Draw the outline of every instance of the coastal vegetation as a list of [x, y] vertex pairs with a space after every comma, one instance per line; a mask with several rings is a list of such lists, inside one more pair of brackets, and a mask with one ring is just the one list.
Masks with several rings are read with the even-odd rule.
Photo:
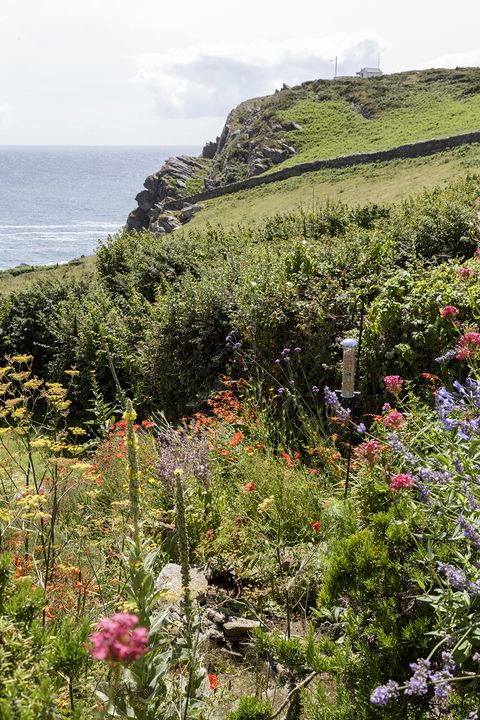
[[[210, 201], [185, 229], [171, 234], [123, 231], [101, 243], [94, 257], [51, 268], [20, 268], [0, 274], [0, 720], [132, 718], [142, 720], [478, 720], [480, 685], [480, 198], [480, 152], [474, 144], [426, 158], [314, 173]], [[402, 74], [368, 84], [350, 79], [309, 83], [258, 101], [264, 115], [244, 104], [229, 117], [232, 128], [243, 111], [254, 137], [274, 122], [303, 123], [298, 155], [339, 152], [331, 123], [360, 150], [426, 135], [432, 122], [437, 134], [473, 129], [480, 83], [477, 69]], [[341, 341], [347, 337], [359, 340], [354, 398], [343, 399]], [[320, 102], [330, 122], [325, 125], [314, 104]], [[415, 109], [419, 124], [411, 123], [406, 108]], [[242, 174], [232, 153], [230, 171]]]
[[[250, 227], [224, 228], [156, 237], [147, 232], [114, 236], [98, 248], [95, 277], [43, 279], [3, 297], [0, 310], [1, 380], [1, 618], [3, 638], [0, 714], [1, 718], [121, 717], [146, 718], [284, 718], [321, 719], [475, 717], [479, 687], [478, 572], [478, 416], [480, 177], [473, 175], [393, 204], [318, 204], [310, 211], [281, 213]], [[365, 322], [359, 379], [360, 399], [348, 409], [330, 389], [340, 386], [339, 339], [358, 332], [350, 312], [359, 293], [365, 301]], [[176, 590], [160, 579], [177, 562], [181, 578]], [[354, 443], [348, 489], [344, 484], [350, 436]]]

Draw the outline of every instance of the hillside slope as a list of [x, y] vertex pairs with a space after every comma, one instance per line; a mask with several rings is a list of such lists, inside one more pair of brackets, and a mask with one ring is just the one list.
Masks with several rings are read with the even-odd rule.
[[127, 223], [129, 229], [149, 228], [155, 232], [170, 232], [191, 219], [200, 208], [187, 205], [182, 211], [172, 212], [168, 205], [203, 189], [209, 189], [301, 163], [352, 154], [391, 149], [399, 145], [427, 139], [444, 137], [480, 129], [480, 67], [453, 70], [431, 70], [401, 73], [372, 79], [346, 78], [310, 81], [292, 88], [285, 88], [271, 95], [245, 101], [230, 113], [220, 137], [205, 146], [202, 158], [172, 158], [159, 171], [145, 180], [145, 190], [137, 195], [138, 208], [130, 214]]

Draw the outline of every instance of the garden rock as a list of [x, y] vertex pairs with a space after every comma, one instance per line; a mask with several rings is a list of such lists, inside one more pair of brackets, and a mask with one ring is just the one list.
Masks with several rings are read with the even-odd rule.
[[[182, 594], [181, 565], [173, 563], [168, 563], [163, 568], [155, 581], [155, 585], [158, 590], [165, 591], [161, 598], [161, 602], [172, 603], [178, 603]], [[205, 599], [206, 593], [208, 589], [208, 583], [204, 574], [199, 570], [195, 568], [190, 569], [191, 578], [190, 589], [192, 598], [197, 600], [200, 605]]]

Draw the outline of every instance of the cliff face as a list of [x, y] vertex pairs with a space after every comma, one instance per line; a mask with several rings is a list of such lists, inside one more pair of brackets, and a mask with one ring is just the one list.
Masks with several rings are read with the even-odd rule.
[[340, 156], [384, 151], [411, 143], [480, 130], [480, 68], [462, 68], [455, 70], [432, 70], [402, 73], [364, 80], [351, 77], [307, 82], [292, 88], [286, 86], [272, 95], [247, 100], [230, 112], [220, 137], [206, 144], [199, 158], [184, 156], [169, 159], [159, 171], [145, 180], [144, 190], [137, 195], [138, 207], [129, 214], [126, 229], [137, 230], [145, 228], [157, 233], [170, 232], [189, 220], [201, 207], [181, 200], [231, 184], [236, 184], [269, 172], [276, 164], [287, 170], [293, 165], [329, 160]]
[[[295, 154], [295, 147], [285, 139], [285, 133], [293, 131], [301, 131], [301, 126], [293, 122], [283, 123], [275, 117], [275, 107], [285, 105], [286, 97], [277, 99], [277, 95], [284, 95], [287, 88], [274, 95], [247, 101], [241, 104], [229, 114], [221, 135], [214, 142], [208, 142], [203, 149], [201, 157], [182, 156], [168, 159], [158, 172], [146, 178], [144, 185], [145, 189], [136, 196], [138, 207], [129, 214], [126, 225], [128, 230], [140, 230], [146, 228], [154, 232], [169, 232], [187, 221], [201, 207], [188, 205], [178, 212], [168, 211], [168, 205], [172, 202], [196, 193], [260, 174]], [[292, 100], [290, 92], [287, 100]]]

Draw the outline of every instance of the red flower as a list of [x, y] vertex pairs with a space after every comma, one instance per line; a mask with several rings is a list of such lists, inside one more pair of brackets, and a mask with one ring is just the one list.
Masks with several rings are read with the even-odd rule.
[[390, 485], [390, 489], [393, 491], [404, 489], [410, 489], [413, 484], [413, 477], [409, 474], [397, 474], [391, 478]]
[[205, 539], [208, 540], [213, 540], [215, 537], [215, 533], [213, 529], [211, 528], [210, 528], [206, 531], [205, 535]]
[[217, 675], [212, 673], [208, 675], [210, 690], [211, 690], [215, 692], [217, 690], [220, 685], [220, 681], [218, 679]]
[[404, 381], [402, 377], [397, 375], [389, 375], [384, 377], [384, 381], [387, 391], [390, 392], [396, 396], [398, 396], [402, 389]]
[[244, 439], [244, 435], [240, 432], [236, 432], [233, 436], [230, 441], [230, 447], [234, 447]]
[[312, 529], [317, 533], [319, 533], [321, 530], [321, 525], [320, 521], [316, 520], [317, 521], [312, 521], [311, 524]]
[[289, 467], [292, 467], [294, 463], [291, 457], [288, 453], [282, 451], [281, 456], [286, 462]]
[[255, 491], [256, 487], [256, 486], [254, 482], [250, 482], [246, 484], [245, 484], [243, 489], [247, 492], [251, 492]]
[[456, 317], [459, 313], [459, 309], [456, 307], [452, 305], [447, 305], [449, 306], [446, 306], [440, 311], [443, 318], [452, 318]]
[[143, 420], [142, 423], [141, 423], [143, 428], [148, 429], [152, 428], [154, 423], [148, 420]]
[[387, 416], [383, 420], [383, 424], [389, 429], [399, 429], [407, 424], [407, 419], [399, 412], [395, 410], [391, 410]]
[[458, 270], [458, 276], [462, 279], [467, 280], [473, 277], [475, 274], [474, 270], [468, 267], [463, 267]]

